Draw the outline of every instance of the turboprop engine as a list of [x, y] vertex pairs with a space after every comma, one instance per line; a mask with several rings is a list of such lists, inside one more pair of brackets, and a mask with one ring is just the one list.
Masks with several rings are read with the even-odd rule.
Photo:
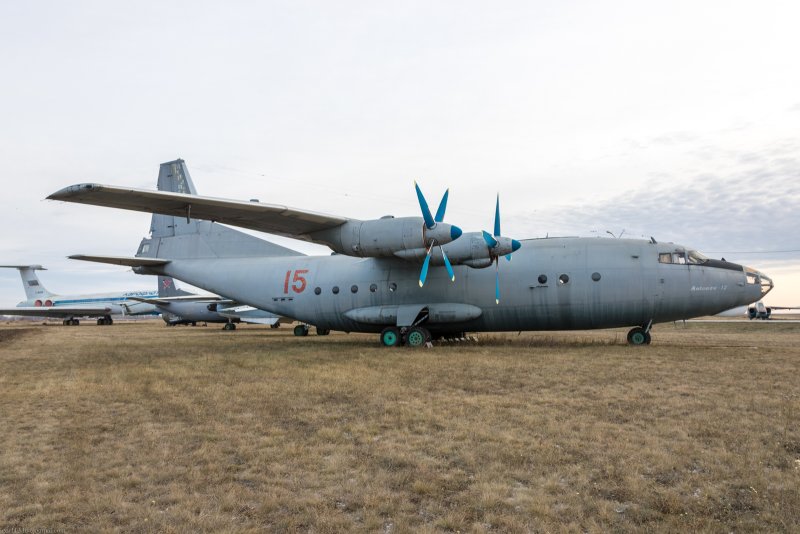
[[[438, 246], [441, 252], [442, 260], [452, 280], [454, 280], [454, 273], [442, 246], [458, 239], [462, 234], [462, 230], [458, 227], [443, 222], [450, 190], [446, 190], [440, 202], [435, 217], [431, 212], [422, 191], [415, 181], [415, 189], [423, 217], [410, 217], [396, 218], [389, 216], [376, 220], [362, 221], [350, 220], [340, 226], [311, 234], [315, 240], [324, 242], [335, 252], [352, 256], [365, 257], [390, 257], [395, 256], [412, 260], [424, 258], [420, 276], [420, 287], [424, 284], [434, 247]], [[407, 256], [403, 255], [409, 251], [422, 251], [418, 254], [415, 252]]]
[[336, 228], [312, 234], [315, 240], [324, 242], [337, 253], [360, 257], [391, 257], [402, 251], [417, 249], [422, 249], [421, 260], [431, 241], [441, 244], [446, 244], [458, 239], [462, 232], [459, 227], [441, 222], [435, 222], [429, 228], [422, 217], [404, 217], [396, 218], [389, 216], [380, 219], [363, 221], [351, 220]]

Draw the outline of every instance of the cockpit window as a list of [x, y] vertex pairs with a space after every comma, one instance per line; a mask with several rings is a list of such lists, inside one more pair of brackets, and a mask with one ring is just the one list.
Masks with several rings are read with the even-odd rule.
[[709, 259], [699, 252], [694, 250], [690, 250], [687, 255], [688, 259], [688, 263], [693, 264], [702, 264], [707, 262]]
[[663, 263], [680, 264], [682, 265], [687, 263], [686, 256], [684, 252], [680, 251], [669, 253], [671, 252], [659, 253], [659, 263]]

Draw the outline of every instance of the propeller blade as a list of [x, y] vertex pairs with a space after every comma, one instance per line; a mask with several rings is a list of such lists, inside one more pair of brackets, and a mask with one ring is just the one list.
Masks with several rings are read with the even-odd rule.
[[425, 198], [418, 185], [415, 180], [414, 184], [419, 203], [426, 226], [429, 230], [435, 226], [435, 221], [431, 213]]
[[500, 221], [499, 195], [499, 192], [497, 196], [496, 207], [494, 226], [494, 236], [501, 236]]
[[429, 248], [421, 270], [419, 281], [419, 287], [423, 287], [426, 280], [430, 261], [431, 257], [431, 249]]
[[441, 200], [434, 218], [434, 222], [442, 222], [444, 218], [449, 194], [449, 187], [445, 192]]
[[441, 246], [440, 248], [445, 266], [452, 282], [453, 281], [455, 280], [455, 277], [453, 269], [447, 256], [443, 248]]
[[484, 239], [486, 243], [489, 248], [495, 248], [498, 244], [497, 240], [487, 232], [482, 230], [482, 234]]
[[[519, 249], [521, 248], [521, 244], [518, 240], [512, 239], [511, 242], [511, 248], [512, 252], [514, 252]], [[513, 260], [512, 259], [512, 254], [510, 253], [506, 255], [506, 259], [509, 261]]]
[[499, 265], [496, 261], [496, 279], [495, 290], [496, 304], [499, 304], [500, 296], [500, 292], [499, 271]]

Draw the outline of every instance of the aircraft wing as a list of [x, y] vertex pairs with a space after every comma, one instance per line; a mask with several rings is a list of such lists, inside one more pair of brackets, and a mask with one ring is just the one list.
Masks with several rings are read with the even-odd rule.
[[111, 314], [111, 309], [106, 307], [82, 307], [52, 306], [48, 307], [42, 306], [36, 307], [24, 307], [0, 308], [0, 315], [13, 315], [43, 317], [58, 317], [62, 318], [79, 316], [82, 317], [105, 316]]
[[47, 199], [102, 206], [152, 213], [157, 213], [209, 220], [282, 236], [314, 242], [308, 234], [336, 227], [346, 223], [349, 219], [341, 217], [300, 210], [284, 206], [255, 202], [239, 201], [162, 191], [156, 191], [86, 183], [69, 186], [48, 196]]
[[230, 304], [234, 301], [222, 297], [210, 295], [187, 295], [183, 296], [149, 298], [135, 297], [128, 297], [129, 299], [145, 303], [164, 306], [174, 302], [200, 302], [219, 303]]
[[240, 306], [232, 307], [218, 310], [219, 315], [232, 319], [238, 319], [242, 322], [253, 324], [273, 325], [279, 322], [284, 323], [292, 323], [295, 319], [279, 316], [251, 306], [245, 305]]

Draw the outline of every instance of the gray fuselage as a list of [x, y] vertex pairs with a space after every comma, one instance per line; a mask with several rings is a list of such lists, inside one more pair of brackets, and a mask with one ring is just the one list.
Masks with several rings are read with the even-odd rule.
[[[679, 245], [642, 240], [586, 238], [551, 238], [526, 240], [511, 262], [499, 258], [501, 301], [496, 305], [494, 291], [495, 266], [481, 269], [455, 265], [455, 282], [451, 282], [443, 268], [432, 268], [424, 287], [419, 286], [419, 264], [393, 258], [357, 258], [343, 255], [186, 259], [174, 260], [164, 266], [138, 269], [142, 272], [165, 274], [256, 307], [328, 329], [347, 331], [378, 332], [390, 323], [379, 318], [392, 316], [387, 309], [453, 305], [454, 312], [447, 318], [447, 312], [438, 316], [440, 320], [426, 322], [428, 329], [446, 331], [499, 331], [588, 329], [642, 325], [714, 314], [758, 300], [773, 286], [766, 276], [736, 264], [715, 260], [704, 263], [686, 263], [687, 249]], [[352, 320], [354, 310], [363, 310], [372, 320]], [[666, 263], [662, 259], [670, 254], [683, 257], [683, 262]], [[477, 311], [465, 319], [458, 318], [463, 307]]]

